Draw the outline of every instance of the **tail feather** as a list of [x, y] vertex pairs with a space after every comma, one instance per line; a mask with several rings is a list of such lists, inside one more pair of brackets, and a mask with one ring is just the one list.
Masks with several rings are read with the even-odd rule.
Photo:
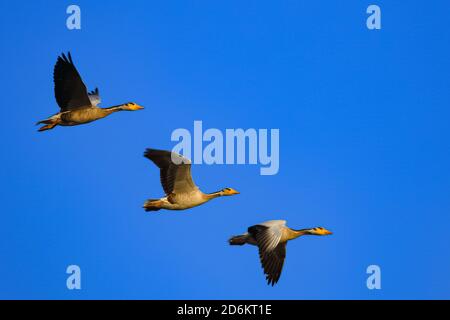
[[144, 208], [146, 212], [153, 211], [157, 211], [161, 209], [162, 201], [159, 199], [149, 199], [144, 203], [143, 208]]
[[56, 123], [52, 123], [48, 124], [39, 128], [38, 131], [40, 132], [52, 129], [58, 124]]
[[58, 114], [51, 117], [37, 122], [36, 125], [45, 124], [45, 126], [43, 126], [37, 131], [43, 131], [52, 129], [57, 125], [60, 123], [60, 119], [59, 114]]
[[229, 244], [232, 245], [242, 245], [246, 244], [248, 235], [246, 234], [242, 235], [240, 235], [231, 237], [229, 240]]
[[45, 124], [51, 124], [53, 121], [49, 119], [44, 119], [46, 120], [42, 120], [36, 123], [36, 125]]

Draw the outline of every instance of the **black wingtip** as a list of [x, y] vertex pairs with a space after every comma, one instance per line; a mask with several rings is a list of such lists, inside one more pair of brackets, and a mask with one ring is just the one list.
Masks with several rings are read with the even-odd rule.
[[143, 154], [144, 157], [149, 158], [149, 154], [151, 151], [151, 149], [150, 148], [146, 148]]
[[90, 91], [89, 94], [92, 95], [99, 95], [99, 91], [97, 86], [95, 89]]
[[157, 151], [156, 149], [148, 148], [146, 148], [143, 155], [145, 155], [143, 156], [149, 159], [151, 159], [151, 155], [156, 151]]
[[60, 60], [64, 62], [69, 64], [73, 64], [73, 63], [70, 51], [68, 51], [67, 54], [63, 52], [61, 53], [57, 60], [60, 61]]
[[273, 287], [277, 282], [278, 280], [270, 278], [265, 279], [269, 282], [267, 282], [268, 285]]

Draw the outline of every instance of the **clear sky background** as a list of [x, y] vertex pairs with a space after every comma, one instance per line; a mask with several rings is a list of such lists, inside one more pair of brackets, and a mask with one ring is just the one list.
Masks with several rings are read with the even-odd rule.
[[[75, 1], [82, 9], [82, 30], [70, 32], [66, 27], [66, 9], [73, 1], [1, 1], [0, 6], [2, 115], [1, 148], [0, 298], [205, 299], [331, 299], [450, 298], [450, 179], [449, 116], [450, 30], [448, 26], [449, 1], [227, 1]], [[280, 172], [274, 176], [261, 176], [257, 165], [200, 165], [192, 167], [195, 181], [205, 192], [233, 186], [241, 195], [219, 199], [185, 212], [145, 213], [141, 207], [146, 198], [162, 196], [158, 169], [142, 156], [145, 147], [172, 149], [171, 132], [178, 127], [192, 130], [194, 120], [202, 120], [204, 128], [280, 128]], [[38, 133], [34, 123], [59, 111], [53, 96], [52, 70], [58, 54], [69, 51], [88, 88], [100, 87], [104, 107], [134, 100], [147, 108], [143, 111], [118, 113], [92, 124]], [[292, 228], [323, 226], [335, 232], [331, 237], [304, 237], [289, 243], [283, 275], [276, 287], [267, 287], [255, 247], [229, 247], [227, 238], [245, 231], [248, 226], [270, 219], [286, 219]], [[366, 7], [375, 2], [382, 10], [382, 30], [372, 32], [366, 28]], [[66, 267], [72, 263], [82, 267], [82, 291], [66, 289]], [[382, 290], [366, 289], [366, 267], [372, 263], [382, 267]]]

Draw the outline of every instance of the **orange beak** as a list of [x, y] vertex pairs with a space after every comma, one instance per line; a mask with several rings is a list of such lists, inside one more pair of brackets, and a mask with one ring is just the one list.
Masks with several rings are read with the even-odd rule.
[[234, 195], [239, 194], [241, 193], [233, 189], [232, 189], [229, 191], [228, 192], [229, 195]]
[[332, 232], [324, 228], [318, 228], [320, 229], [316, 229], [315, 232], [320, 235], [329, 235], [333, 234]]
[[137, 104], [134, 105], [130, 108], [133, 110], [139, 110], [144, 109], [144, 107]]

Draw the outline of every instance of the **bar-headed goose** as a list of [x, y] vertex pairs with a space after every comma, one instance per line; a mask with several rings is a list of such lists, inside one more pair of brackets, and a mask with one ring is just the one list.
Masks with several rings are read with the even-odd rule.
[[152, 149], [147, 149], [143, 155], [152, 161], [160, 170], [160, 180], [166, 196], [159, 199], [149, 199], [144, 204], [145, 211], [156, 211], [161, 209], [176, 210], [183, 210], [198, 206], [212, 199], [222, 196], [232, 196], [240, 193], [231, 188], [225, 188], [219, 191], [207, 194], [203, 193], [194, 183], [191, 176], [191, 164], [190, 160], [176, 153], [168, 151]]
[[60, 112], [44, 120], [39, 121], [37, 124], [46, 124], [38, 130], [43, 131], [51, 129], [58, 125], [63, 126], [73, 126], [88, 123], [105, 117], [117, 111], [133, 111], [143, 109], [143, 107], [135, 103], [131, 102], [107, 108], [98, 108], [101, 101], [98, 89], [88, 92], [75, 66], [74, 66], [70, 52], [67, 55], [63, 54], [59, 56], [55, 65], [53, 74], [54, 82], [54, 90], [56, 101], [60, 108]]
[[247, 233], [229, 238], [229, 245], [241, 245], [248, 244], [258, 246], [261, 263], [269, 285], [273, 285], [278, 282], [281, 274], [286, 254], [286, 245], [289, 240], [292, 240], [304, 235], [316, 235], [320, 236], [333, 234], [331, 232], [321, 227], [306, 229], [295, 230], [286, 226], [286, 220], [272, 220], [249, 227]]

